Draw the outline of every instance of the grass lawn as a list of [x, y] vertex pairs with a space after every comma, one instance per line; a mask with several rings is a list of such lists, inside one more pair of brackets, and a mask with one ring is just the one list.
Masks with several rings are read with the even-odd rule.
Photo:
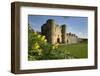
[[59, 48], [57, 49], [62, 50], [66, 50], [67, 48], [67, 50], [70, 54], [71, 55], [77, 58], [87, 58], [88, 56], [88, 46], [87, 42], [83, 42], [81, 43], [73, 44], [59, 45]]

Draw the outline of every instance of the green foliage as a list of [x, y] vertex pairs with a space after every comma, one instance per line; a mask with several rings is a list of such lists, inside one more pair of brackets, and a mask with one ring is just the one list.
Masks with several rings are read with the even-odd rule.
[[[29, 25], [28, 32], [28, 60], [32, 61], [35, 60], [45, 60], [60, 59], [72, 59], [78, 57], [76, 56], [80, 56], [77, 58], [82, 58], [83, 55], [87, 55], [86, 53], [82, 55], [82, 52], [78, 52], [83, 48], [83, 50], [86, 50], [87, 52], [86, 47], [88, 45], [80, 45], [82, 44], [78, 45], [74, 44], [75, 45], [65, 45], [61, 44], [63, 45], [59, 44], [61, 45], [57, 44], [54, 44], [54, 45], [47, 43], [47, 41], [45, 37], [46, 36], [41, 35], [38, 33], [33, 31], [33, 30]], [[85, 57], [87, 56], [83, 56]]]
[[28, 32], [28, 48], [29, 52], [28, 50], [28, 56], [29, 60], [34, 60], [41, 59], [42, 55], [42, 51], [43, 49], [41, 48], [47, 44], [46, 40], [47, 41], [45, 38], [45, 36], [40, 35], [36, 32], [32, 32], [30, 29]]

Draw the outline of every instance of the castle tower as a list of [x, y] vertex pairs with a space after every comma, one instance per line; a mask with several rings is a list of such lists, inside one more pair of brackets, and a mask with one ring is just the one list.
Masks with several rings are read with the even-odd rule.
[[62, 28], [61, 32], [62, 34], [62, 43], [66, 43], [66, 25], [65, 24], [61, 26]]
[[55, 26], [56, 28], [55, 24], [56, 24], [54, 20], [53, 19], [49, 19], [47, 22], [47, 24], [49, 27], [50, 33], [49, 34], [50, 42], [51, 44], [55, 44]]

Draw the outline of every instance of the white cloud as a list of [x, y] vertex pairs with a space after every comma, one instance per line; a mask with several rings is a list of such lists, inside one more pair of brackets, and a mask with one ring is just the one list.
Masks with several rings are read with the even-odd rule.
[[83, 32], [79, 32], [78, 34], [77, 32], [78, 37], [85, 38], [89, 37], [87, 36], [88, 34]]

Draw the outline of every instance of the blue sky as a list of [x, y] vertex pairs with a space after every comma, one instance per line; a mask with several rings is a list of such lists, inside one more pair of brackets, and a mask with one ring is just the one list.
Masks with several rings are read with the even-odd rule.
[[68, 16], [51, 16], [37, 15], [29, 15], [28, 18], [28, 23], [32, 26], [35, 31], [41, 31], [41, 26], [45, 23], [47, 23], [45, 22], [49, 19], [53, 19], [57, 22], [56, 23], [60, 25], [65, 24], [67, 25], [67, 29], [66, 27], [67, 30], [66, 30], [68, 34], [70, 32], [76, 34], [78, 37], [83, 38], [87, 38], [88, 36], [88, 18], [86, 17], [82, 17]]

